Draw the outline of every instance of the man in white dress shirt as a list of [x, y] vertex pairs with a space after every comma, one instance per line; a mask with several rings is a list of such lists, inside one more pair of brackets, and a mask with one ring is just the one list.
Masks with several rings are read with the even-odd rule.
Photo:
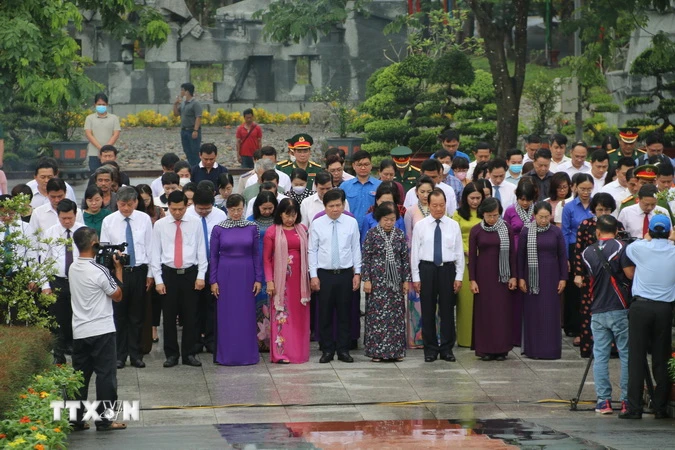
[[[68, 348], [72, 346], [73, 335], [72, 330], [72, 319], [71, 296], [68, 278], [68, 274], [70, 267], [79, 254], [78, 250], [73, 244], [73, 235], [76, 230], [84, 226], [84, 224], [76, 221], [77, 204], [69, 199], [62, 199], [57, 206], [58, 223], [46, 230], [43, 238], [53, 240], [51, 244], [44, 246], [43, 261], [51, 259], [55, 261], [57, 272], [55, 277], [52, 281], [43, 284], [42, 288], [43, 294], [50, 294], [54, 291], [58, 292], [56, 302], [49, 306], [49, 312], [56, 319], [57, 327], [53, 331], [55, 339], [53, 354], [55, 364], [66, 364], [65, 354]], [[63, 240], [61, 243], [56, 240]]]
[[[203, 237], [203, 247], [199, 250], [205, 254], [208, 263], [210, 259], [210, 238], [214, 226], [226, 220], [228, 216], [221, 210], [214, 207], [215, 198], [212, 189], [200, 187], [199, 185], [193, 197], [193, 205], [188, 208], [187, 214], [194, 217], [199, 220]], [[208, 288], [198, 291], [197, 320], [197, 338], [196, 353], [200, 353], [204, 346], [209, 353], [213, 353], [215, 342], [214, 332], [215, 320], [215, 303], [216, 299]], [[209, 279], [209, 271], [207, 271], [204, 279]]]
[[609, 168], [609, 157], [605, 150], [600, 149], [594, 151], [591, 155], [591, 175], [594, 180], [594, 185], [592, 195], [594, 195], [601, 191], [606, 182], [607, 172]]
[[[425, 362], [433, 362], [440, 356], [444, 361], [452, 362], [456, 360], [452, 350], [456, 340], [454, 309], [456, 294], [461, 287], [464, 270], [464, 257], [461, 231], [457, 222], [446, 216], [446, 198], [443, 191], [435, 188], [429, 195], [428, 205], [431, 214], [419, 222], [414, 226], [411, 248], [411, 268], [414, 289], [419, 293], [422, 312], [422, 333], [424, 344]], [[436, 322], [437, 307], [440, 318], [440, 344], [437, 337]]]
[[[310, 226], [317, 214], [325, 210], [323, 199], [325, 193], [334, 188], [332, 176], [327, 171], [323, 171], [316, 174], [314, 184], [316, 192], [304, 200], [301, 204], [301, 223], [310, 229]], [[349, 212], [349, 204], [346, 199], [344, 210]]]
[[631, 195], [628, 186], [628, 181], [626, 175], [628, 170], [635, 167], [635, 161], [629, 157], [622, 157], [617, 161], [616, 178], [617, 179], [605, 185], [600, 191], [608, 193], [615, 199], [617, 206], [616, 210], [611, 214], [618, 218], [621, 202]]
[[[46, 187], [48, 181], [53, 178], [58, 177], [58, 164], [53, 158], [45, 157], [39, 161], [35, 170], [34, 179], [25, 184], [30, 187], [33, 193], [33, 197], [31, 201], [31, 207], [36, 208], [49, 202]], [[72, 187], [66, 182], [66, 198], [76, 201], [75, 193]]]
[[496, 158], [488, 163], [488, 177], [492, 186], [492, 196], [498, 199], [501, 203], [504, 210], [515, 203], [517, 199], [515, 193], [516, 185], [505, 181], [505, 178], [508, 168], [506, 161], [501, 158]]
[[[49, 202], [38, 207], [33, 210], [30, 221], [31, 228], [40, 234], [40, 235], [50, 228], [58, 223], [57, 206], [61, 200], [66, 199], [66, 185], [64, 181], [58, 178], [51, 178], [46, 184], [47, 195]], [[76, 221], [80, 223], [84, 223], [82, 212], [78, 209], [76, 213]]]
[[637, 204], [623, 208], [619, 214], [618, 220], [623, 224], [626, 230], [631, 236], [642, 240], [649, 230], [649, 222], [655, 214], [662, 214], [666, 216], [669, 222], [671, 221], [668, 211], [664, 208], [657, 205], [657, 198], [658, 190], [656, 186], [652, 184], [646, 184], [639, 189], [638, 194], [639, 200]]
[[[446, 206], [446, 214], [451, 217], [457, 209], [457, 204], [455, 192], [453, 188], [442, 181], [444, 179], [442, 163], [435, 159], [429, 159], [422, 162], [420, 169], [421, 172], [420, 177], [425, 175], [431, 178], [435, 185], [444, 192], [447, 199]], [[406, 197], [404, 203], [404, 207], [409, 208], [417, 204], [418, 201], [416, 192], [416, 188], [412, 188], [406, 193]]]
[[[181, 355], [183, 365], [201, 366], [201, 362], [194, 356], [197, 320], [196, 314], [197, 304], [197, 292], [205, 288], [205, 276], [208, 264], [205, 253], [200, 249], [204, 246], [202, 224], [194, 216], [186, 214], [188, 200], [182, 191], [174, 191], [168, 195], [168, 215], [155, 223], [153, 231], [153, 244], [151, 258], [151, 271], [155, 279], [157, 293], [162, 294], [164, 337], [164, 350], [166, 358], [164, 368], [176, 366]], [[180, 311], [183, 322], [183, 330], [180, 350], [178, 346], [176, 323], [177, 312]]]
[[562, 134], [554, 134], [551, 139], [550, 144], [550, 148], [552, 156], [551, 163], [549, 170], [553, 173], [559, 171], [559, 166], [571, 160], [571, 158], [565, 155], [566, 147], [568, 140], [566, 136]]
[[[322, 353], [319, 363], [327, 363], [333, 360], [336, 352], [339, 360], [348, 363], [354, 362], [349, 353], [350, 345], [350, 315], [353, 292], [360, 289], [361, 259], [360, 237], [357, 220], [344, 214], [345, 194], [340, 190], [329, 190], [323, 197], [326, 214], [316, 219], [310, 230], [308, 250], [308, 262], [311, 279], [311, 289], [319, 294], [319, 337]], [[337, 319], [337, 341], [333, 339], [333, 321], [335, 311]]]
[[541, 138], [536, 135], [530, 135], [525, 138], [525, 154], [523, 160], [523, 164], [524, 164], [530, 161], [534, 161], [534, 156], [537, 151], [541, 148]]
[[574, 144], [570, 153], [571, 160], [558, 166], [558, 171], [564, 171], [572, 178], [577, 173], [591, 173], [591, 165], [586, 160], [588, 153], [587, 145], [581, 141]]
[[128, 355], [132, 367], [144, 368], [143, 353], [140, 348], [144, 317], [147, 305], [147, 299], [146, 292], [152, 288], [153, 282], [152, 273], [149, 269], [150, 258], [153, 241], [152, 228], [152, 222], [148, 215], [136, 210], [138, 203], [138, 195], [136, 190], [129, 186], [122, 186], [117, 193], [117, 211], [105, 218], [102, 223], [100, 240], [115, 245], [127, 242], [126, 252], [130, 260], [123, 273], [123, 297], [121, 301], [114, 304], [114, 316], [117, 333], [117, 369], [123, 369]]

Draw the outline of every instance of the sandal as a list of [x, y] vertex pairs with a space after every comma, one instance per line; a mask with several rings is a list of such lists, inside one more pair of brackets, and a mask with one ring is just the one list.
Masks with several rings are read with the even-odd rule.
[[89, 430], [91, 425], [87, 422], [71, 422], [70, 424], [71, 428], [72, 426], [73, 432], [84, 431]]
[[580, 337], [578, 336], [574, 338], [573, 342], [573, 346], [575, 347], [579, 347], [581, 342], [580, 341]]
[[372, 358], [371, 361], [374, 362], [380, 362], [383, 360], [379, 358]]
[[106, 424], [96, 425], [96, 430], [99, 431], [110, 431], [123, 430], [127, 428], [127, 426], [125, 423], [117, 422], [110, 422]]
[[290, 364], [290, 361], [288, 360], [280, 360], [275, 363], [285, 365]]

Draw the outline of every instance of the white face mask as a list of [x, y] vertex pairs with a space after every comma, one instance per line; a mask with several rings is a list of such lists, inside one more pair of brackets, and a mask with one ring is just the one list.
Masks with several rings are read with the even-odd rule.
[[295, 194], [302, 194], [306, 189], [306, 187], [304, 186], [292, 186], [292, 189]]
[[451, 165], [447, 164], [442, 164], [443, 168], [443, 174], [446, 175], [450, 172], [451, 168]]
[[190, 182], [190, 179], [188, 178], [180, 178], [179, 183], [181, 187], [183, 187]]
[[293, 164], [296, 160], [296, 159], [294, 155], [290, 155], [289, 158], [289, 159]]

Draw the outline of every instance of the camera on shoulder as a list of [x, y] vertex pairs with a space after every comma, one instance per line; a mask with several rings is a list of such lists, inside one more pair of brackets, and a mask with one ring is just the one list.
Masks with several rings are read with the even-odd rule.
[[[121, 252], [124, 252], [128, 244], [125, 242], [117, 245], [113, 245], [109, 243], [99, 243], [95, 258], [96, 262], [114, 271], [115, 265], [115, 260], [119, 260], [123, 266], [130, 266], [130, 256]], [[119, 254], [117, 252], [123, 253]]]

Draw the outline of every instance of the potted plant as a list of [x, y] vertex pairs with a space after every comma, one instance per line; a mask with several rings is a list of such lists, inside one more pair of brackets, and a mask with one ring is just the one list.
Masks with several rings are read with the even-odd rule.
[[326, 139], [328, 146], [342, 149], [345, 152], [347, 160], [350, 161], [353, 154], [361, 149], [361, 146], [365, 139], [358, 137], [348, 137], [347, 135], [350, 124], [356, 119], [357, 113], [352, 104], [349, 98], [349, 93], [341, 89], [333, 89], [326, 87], [316, 92], [309, 100], [322, 103], [329, 109], [331, 116], [331, 131], [336, 132], [339, 137], [330, 137]]
[[[73, 178], [79, 175], [84, 179], [88, 176], [87, 154], [88, 140], [74, 139], [77, 129], [82, 129], [86, 117], [90, 112], [85, 107], [84, 95], [77, 95], [68, 100], [62, 100], [58, 105], [48, 109], [47, 114], [51, 120], [52, 126], [52, 132], [58, 139], [49, 143], [53, 152], [53, 156], [59, 164], [61, 177], [69, 176]], [[93, 98], [93, 92], [90, 97]]]

